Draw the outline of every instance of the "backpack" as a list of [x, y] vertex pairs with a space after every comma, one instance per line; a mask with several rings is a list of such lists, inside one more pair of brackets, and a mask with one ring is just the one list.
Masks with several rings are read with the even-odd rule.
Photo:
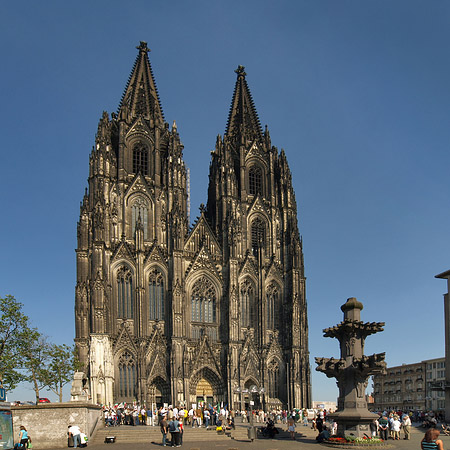
[[179, 432], [178, 426], [178, 422], [172, 421], [169, 424], [169, 431], [172, 432]]

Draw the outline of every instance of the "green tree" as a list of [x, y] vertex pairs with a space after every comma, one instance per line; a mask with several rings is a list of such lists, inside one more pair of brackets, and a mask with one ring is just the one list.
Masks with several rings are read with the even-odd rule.
[[48, 386], [47, 373], [47, 366], [49, 362], [49, 354], [51, 346], [48, 342], [46, 337], [40, 334], [37, 329], [30, 329], [28, 335], [28, 339], [22, 350], [22, 369], [25, 371], [24, 380], [30, 382], [33, 386], [36, 398], [36, 403], [39, 403], [40, 391], [41, 390]]
[[51, 344], [48, 351], [48, 364], [45, 373], [45, 377], [46, 386], [59, 397], [59, 401], [62, 402], [63, 388], [66, 384], [72, 381], [74, 372], [81, 367], [77, 357], [75, 347], [64, 344], [59, 345], [55, 344]]
[[24, 374], [20, 371], [21, 365], [21, 358], [30, 333], [29, 320], [22, 310], [23, 305], [10, 295], [8, 295], [4, 298], [0, 298], [0, 382], [6, 390], [10, 390], [15, 388], [24, 378]]

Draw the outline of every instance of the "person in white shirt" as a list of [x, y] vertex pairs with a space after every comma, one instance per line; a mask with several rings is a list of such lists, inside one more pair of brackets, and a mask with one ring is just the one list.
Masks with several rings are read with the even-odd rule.
[[76, 425], [71, 425], [73, 426], [69, 426], [68, 430], [69, 436], [73, 436], [73, 440], [74, 448], [77, 448], [79, 444], [81, 447], [81, 433], [80, 428]]
[[403, 419], [402, 420], [402, 426], [404, 433], [405, 436], [404, 437], [405, 440], [409, 440], [410, 438], [411, 421], [409, 415], [404, 415]]

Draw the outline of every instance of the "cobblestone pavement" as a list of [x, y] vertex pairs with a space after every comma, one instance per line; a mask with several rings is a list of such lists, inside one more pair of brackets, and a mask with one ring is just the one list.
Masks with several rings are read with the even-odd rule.
[[[213, 449], [224, 450], [289, 450], [293, 449], [312, 450], [315, 448], [317, 450], [331, 448], [318, 444], [315, 440], [317, 432], [309, 428], [299, 425], [296, 430], [303, 435], [294, 441], [285, 439], [257, 439], [252, 442], [248, 441], [239, 441], [228, 438], [224, 440], [217, 441], [213, 440], [209, 441], [189, 442], [184, 443], [181, 448], [187, 450], [209, 450]], [[161, 441], [149, 443], [131, 443], [118, 442], [111, 444], [102, 444], [88, 445], [86, 449], [93, 450], [146, 450], [162, 448]], [[402, 450], [411, 449], [420, 450], [420, 442], [424, 433], [420, 428], [413, 427], [411, 434], [411, 439], [407, 441], [402, 439], [397, 441], [389, 440], [390, 448]], [[450, 437], [441, 435], [445, 449], [450, 449]], [[284, 424], [280, 428], [287, 429]], [[241, 427], [246, 425], [237, 425]]]

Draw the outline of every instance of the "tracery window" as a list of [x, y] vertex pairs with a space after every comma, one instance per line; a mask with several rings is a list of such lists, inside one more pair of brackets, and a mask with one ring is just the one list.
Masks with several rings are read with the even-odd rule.
[[241, 286], [240, 292], [241, 322], [241, 327], [251, 327], [254, 322], [254, 305], [255, 293], [253, 284], [249, 280], [245, 280], [245, 282]]
[[216, 320], [216, 292], [213, 283], [205, 276], [203, 276], [195, 282], [192, 289], [191, 300], [191, 317], [192, 321], [197, 322], [214, 323]]
[[149, 278], [149, 320], [164, 320], [165, 314], [165, 297], [164, 282], [164, 278], [161, 272], [157, 269], [153, 269], [150, 273]]
[[133, 172], [136, 173], [140, 172], [143, 175], [148, 175], [148, 148], [142, 144], [137, 144], [133, 149]]
[[130, 271], [126, 267], [122, 267], [117, 274], [117, 281], [118, 303], [118, 317], [123, 318], [134, 318], [133, 306], [132, 276]]
[[132, 207], [132, 234], [134, 238], [137, 221], [140, 220], [143, 228], [144, 235], [144, 239], [148, 239], [148, 203], [144, 199], [139, 197], [133, 202]]
[[265, 223], [258, 217], [253, 220], [251, 227], [251, 236], [252, 252], [255, 257], [258, 257], [258, 248], [265, 248], [266, 242], [266, 236]]
[[248, 177], [249, 175], [249, 191], [250, 195], [262, 194], [262, 170], [260, 166], [254, 165], [249, 170]]
[[122, 397], [132, 398], [136, 398], [136, 382], [137, 378], [136, 373], [136, 364], [132, 355], [126, 350], [120, 357], [118, 366], [119, 372], [119, 395]]
[[279, 324], [279, 291], [276, 285], [270, 284], [266, 290], [266, 301], [267, 323], [267, 329], [274, 329], [278, 328]]

